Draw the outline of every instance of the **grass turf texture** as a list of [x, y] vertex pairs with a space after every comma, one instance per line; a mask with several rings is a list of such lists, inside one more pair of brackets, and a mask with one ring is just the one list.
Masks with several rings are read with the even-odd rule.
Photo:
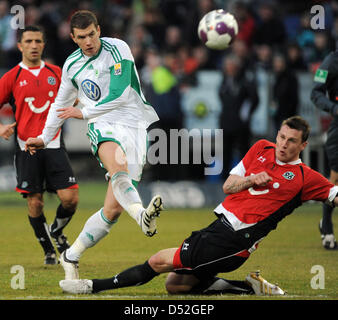
[[[207, 299], [240, 300], [274, 299], [289, 300], [338, 300], [338, 276], [337, 263], [338, 251], [327, 251], [322, 248], [318, 228], [318, 223], [321, 217], [321, 204], [305, 204], [280, 223], [278, 229], [273, 231], [260, 244], [258, 249], [241, 268], [231, 273], [220, 275], [230, 279], [242, 280], [250, 271], [261, 270], [262, 276], [271, 282], [279, 284], [281, 288], [288, 292], [288, 296], [278, 297], [266, 297], [227, 295], [217, 296], [168, 296], [164, 287], [166, 275], [162, 274], [143, 286], [125, 288], [103, 292], [93, 295], [76, 296], [63, 293], [57, 283], [64, 278], [64, 272], [60, 265], [44, 266], [42, 249], [36, 240], [27, 218], [26, 201], [14, 192], [0, 194], [0, 300], [12, 300], [16, 299], [35, 300], [91, 299], [96, 300], [106, 299], [119, 300], [150, 300], [154, 299], [187, 300]], [[80, 267], [80, 278], [98, 278], [111, 277], [126, 268], [143, 262], [154, 253], [161, 249], [179, 246], [184, 239], [193, 231], [206, 226], [215, 219], [211, 208], [196, 210], [176, 210], [172, 209], [164, 211], [158, 221], [158, 234], [151, 238], [145, 237], [134, 221], [124, 212], [108, 236], [94, 247], [86, 251], [81, 260]], [[71, 243], [75, 240], [89, 216], [100, 208], [103, 202], [106, 188], [105, 183], [81, 183], [80, 188], [80, 202], [76, 215], [64, 231]], [[316, 265], [323, 266], [325, 273], [325, 289], [311, 289], [311, 280], [317, 273], [311, 273], [311, 268]], [[13, 289], [10, 282], [16, 274], [10, 271], [15, 264], [24, 267], [25, 289]], [[45, 213], [48, 223], [52, 222], [58, 202], [55, 196], [45, 194]], [[338, 225], [337, 211], [333, 215], [335, 225]]]

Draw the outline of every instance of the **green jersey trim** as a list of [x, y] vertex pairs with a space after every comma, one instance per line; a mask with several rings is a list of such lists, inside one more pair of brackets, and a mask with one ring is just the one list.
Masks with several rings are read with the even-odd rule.
[[[115, 60], [116, 60], [116, 62], [122, 61], [122, 56], [116, 46], [117, 45], [113, 45], [108, 42], [104, 40], [102, 40], [102, 42], [105, 46], [107, 50], [108, 49], [107, 51], [111, 51], [113, 55], [114, 59]], [[115, 58], [116, 56], [116, 59]]]
[[110, 52], [113, 58], [116, 63], [122, 60], [122, 57], [120, 53], [117, 49], [115, 45], [113, 47], [111, 44], [104, 40], [102, 40], [103, 46], [103, 47], [106, 51]]
[[73, 65], [75, 63], [83, 57], [82, 53], [82, 51], [80, 55], [75, 57], [76, 56], [72, 57], [75, 59], [68, 65], [67, 72], [68, 72]]
[[[97, 54], [86, 61], [86, 62], [75, 74], [72, 78], [71, 80], [74, 86], [75, 83], [76, 85], [75, 79], [80, 72], [91, 62], [97, 58], [101, 53], [103, 47], [102, 43], [102, 39], [100, 39], [101, 43], [100, 49], [99, 50]], [[77, 88], [78, 88], [77, 84], [76, 87]]]
[[76, 56], [81, 53], [81, 49], [79, 47], [78, 49], [71, 54], [70, 54], [66, 60], [67, 61], [70, 59], [74, 58]]
[[150, 105], [149, 103], [142, 98], [140, 84], [137, 76], [135, 70], [134, 63], [129, 60], [123, 60], [118, 64], [120, 64], [119, 68], [115, 68], [115, 66], [110, 67], [110, 79], [109, 94], [96, 105], [96, 106], [113, 101], [121, 96], [127, 87], [130, 85], [132, 89], [134, 89], [140, 97], [144, 103]]

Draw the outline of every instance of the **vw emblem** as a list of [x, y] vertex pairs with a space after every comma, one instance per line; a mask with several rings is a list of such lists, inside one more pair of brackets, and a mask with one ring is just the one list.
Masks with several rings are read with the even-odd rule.
[[101, 96], [101, 92], [100, 89], [96, 83], [88, 79], [85, 79], [81, 84], [82, 89], [88, 98], [92, 100], [97, 101], [99, 100]]

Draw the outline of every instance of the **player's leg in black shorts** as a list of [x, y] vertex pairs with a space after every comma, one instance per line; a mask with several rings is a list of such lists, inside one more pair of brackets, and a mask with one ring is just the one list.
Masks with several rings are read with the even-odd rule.
[[[215, 277], [219, 273], [231, 272], [237, 269], [246, 261], [250, 254], [247, 249], [241, 238], [231, 227], [224, 217], [220, 217], [206, 228], [199, 231], [194, 231], [182, 244], [175, 256], [174, 261], [175, 272], [178, 274], [191, 274], [200, 280], [200, 284], [193, 288], [190, 293], [200, 293], [205, 291], [215, 280], [220, 279]], [[253, 289], [243, 281], [232, 281], [221, 279], [227, 282], [226, 288], [230, 285], [236, 289], [232, 291], [224, 290], [224, 292], [235, 293], [251, 293]]]
[[[327, 140], [325, 145], [325, 149], [328, 160], [330, 171], [330, 178], [331, 182], [337, 184], [336, 181], [338, 177], [338, 124], [334, 119], [329, 128], [327, 135]], [[329, 205], [324, 203], [323, 206], [323, 214], [319, 226], [322, 239], [322, 245], [327, 249], [337, 249], [337, 243], [333, 236], [334, 230], [333, 231], [332, 214], [334, 208]]]
[[53, 244], [52, 244], [48, 230], [48, 225], [43, 210], [43, 197], [45, 176], [44, 163], [44, 150], [38, 150], [36, 154], [32, 155], [28, 152], [17, 150], [15, 157], [15, 163], [17, 175], [17, 182], [16, 191], [22, 194], [27, 200], [29, 211], [28, 217], [30, 224], [34, 231], [34, 233], [45, 254], [45, 264], [56, 264], [56, 253]]
[[337, 125], [333, 123], [332, 123], [328, 131], [327, 136], [327, 140], [325, 146], [325, 148], [327, 155], [330, 169], [335, 171], [338, 172], [338, 123]]
[[24, 196], [30, 193], [42, 193], [46, 190], [50, 192], [56, 192], [56, 190], [71, 188], [77, 186], [67, 153], [62, 147], [58, 149], [48, 149], [38, 150], [36, 154], [31, 155], [27, 152], [21, 151], [16, 151], [15, 161], [17, 176], [17, 182], [16, 191], [22, 193]]
[[[67, 154], [63, 148], [58, 149], [48, 149], [38, 150], [36, 154], [32, 155], [19, 149], [16, 153], [15, 160], [17, 175], [17, 184], [16, 191], [20, 193], [25, 197], [29, 196], [28, 201], [32, 201], [31, 195], [36, 198], [36, 194], [41, 194], [37, 199], [41, 198], [42, 204], [42, 209], [41, 214], [37, 215], [38, 211], [33, 216], [29, 215], [29, 221], [34, 230], [35, 234], [45, 253], [46, 257], [51, 254], [55, 254], [54, 247], [50, 240], [47, 223], [43, 211], [43, 200], [42, 195], [46, 189], [50, 192], [56, 192], [57, 190], [69, 188], [77, 188], [77, 184], [74, 177]], [[61, 203], [57, 210], [57, 217], [59, 212], [64, 214], [65, 210], [62, 209]], [[68, 223], [74, 211], [66, 214], [69, 216]], [[34, 210], [39, 210], [37, 206]], [[66, 237], [64, 241], [59, 240], [66, 243]]]
[[46, 187], [47, 191], [51, 192], [55, 192], [57, 190], [72, 188], [77, 188], [77, 182], [74, 175], [70, 162], [68, 155], [65, 149], [61, 148], [57, 149], [45, 149], [45, 158], [44, 165], [45, 163], [46, 181]]

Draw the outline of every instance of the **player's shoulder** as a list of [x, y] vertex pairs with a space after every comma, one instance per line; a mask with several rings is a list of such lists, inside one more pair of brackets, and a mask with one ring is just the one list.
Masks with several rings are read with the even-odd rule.
[[251, 147], [254, 148], [259, 151], [261, 149], [273, 149], [275, 148], [275, 144], [274, 143], [269, 141], [265, 139], [261, 139], [259, 140]]
[[82, 51], [79, 47], [78, 49], [71, 53], [66, 59], [63, 66], [63, 69], [68, 71], [69, 68], [78, 60], [83, 57]]
[[102, 39], [101, 37], [103, 48], [108, 51], [113, 52], [113, 56], [115, 56], [121, 59], [125, 59], [125, 58], [129, 59], [131, 55], [131, 52], [129, 46], [124, 40], [116, 38], [103, 37]]
[[320, 173], [313, 169], [309, 166], [303, 162], [302, 161], [299, 165], [302, 169], [303, 173], [308, 175], [309, 174], [320, 174]]
[[118, 47], [129, 47], [127, 43], [123, 40], [118, 38], [105, 37], [102, 37], [101, 39], [104, 44], [109, 44], [110, 46], [114, 46], [114, 45]]
[[45, 62], [45, 67], [46, 67], [54, 72], [58, 74], [61, 74], [62, 71], [60, 67], [56, 65], [49, 63]]
[[6, 81], [11, 80], [15, 80], [17, 77], [19, 73], [20, 69], [21, 68], [19, 64], [17, 65], [11, 69], [9, 70], [5, 73], [4, 74], [1, 78], [2, 79], [6, 79]]

